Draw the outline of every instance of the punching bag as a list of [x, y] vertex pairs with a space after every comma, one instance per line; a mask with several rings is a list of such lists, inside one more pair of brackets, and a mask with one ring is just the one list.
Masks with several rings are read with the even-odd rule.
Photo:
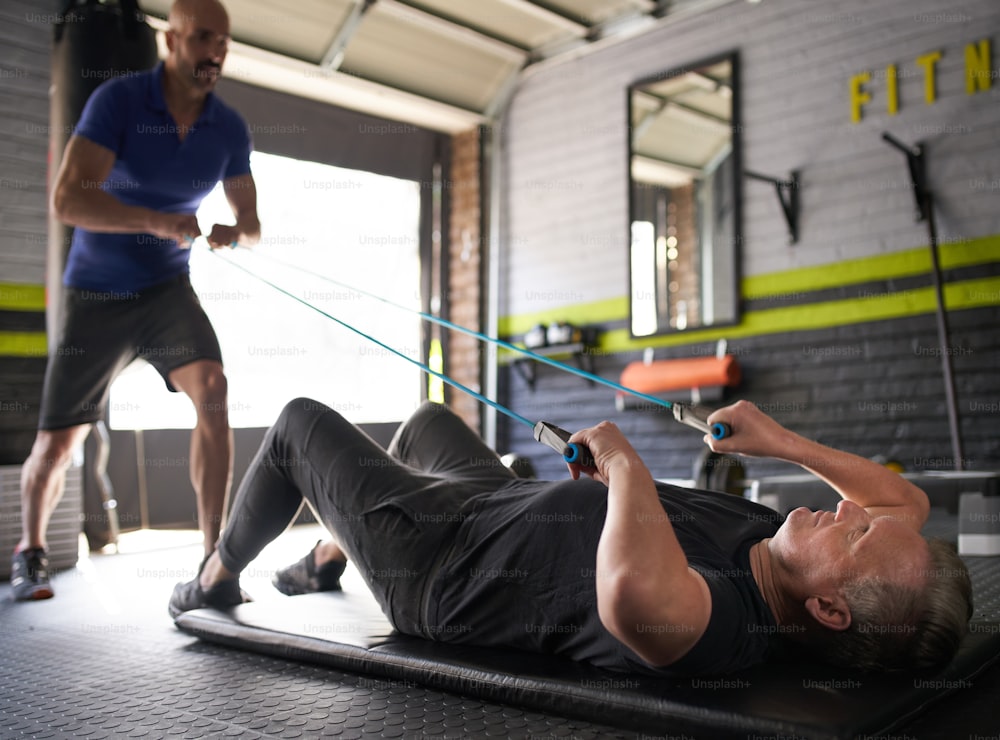
[[[101, 3], [96, 0], [69, 0], [55, 22], [51, 60], [50, 115], [48, 190], [50, 195], [63, 157], [65, 147], [90, 95], [101, 83], [118, 75], [151, 69], [158, 61], [155, 31], [146, 24], [135, 0]], [[108, 451], [108, 435], [104, 420], [97, 423], [85, 447], [83, 479], [84, 515], [84, 531], [92, 550], [117, 541], [118, 529], [117, 506], [105, 468]], [[56, 220], [49, 209], [46, 269], [46, 321], [49, 353], [54, 352], [63, 295], [62, 276], [74, 229]]]
[[[101, 83], [115, 76], [153, 68], [158, 60], [155, 31], [147, 24], [135, 0], [102, 3], [97, 0], [70, 0], [53, 25], [54, 34], [51, 58], [50, 115], [48, 184], [50, 194], [68, 141], [90, 95]], [[62, 295], [62, 277], [73, 229], [55, 220], [50, 209], [46, 269], [46, 322], [49, 352], [53, 351]]]

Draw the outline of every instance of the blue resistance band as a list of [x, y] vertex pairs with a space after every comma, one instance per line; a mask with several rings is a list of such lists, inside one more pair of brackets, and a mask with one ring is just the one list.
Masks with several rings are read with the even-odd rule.
[[[444, 374], [431, 368], [427, 365], [416, 360], [310, 303], [232, 260], [224, 259], [228, 263], [329, 319], [398, 356], [417, 366], [425, 372], [438, 378], [444, 382], [468, 394], [474, 398], [519, 422], [533, 428], [535, 424], [533, 422]], [[223, 259], [214, 249], [210, 251]]]
[[[695, 424], [688, 421], [689, 412], [683, 404], [670, 402], [635, 390], [594, 374], [551, 359], [505, 341], [484, 334], [433, 315], [404, 306], [372, 293], [249, 249], [241, 248], [289, 269], [293, 269], [383, 303], [404, 312], [418, 316], [422, 319], [499, 346], [549, 365], [595, 382], [641, 398], [661, 407], [674, 410], [674, 418], [708, 433], [715, 439], [722, 439], [732, 433], [728, 425], [720, 423], [708, 425], [703, 422]], [[544, 421], [537, 424], [438, 371], [404, 354], [317, 307], [232, 260], [226, 260], [246, 273], [361, 336], [415, 365], [427, 373], [458, 389], [515, 420], [532, 428], [537, 440], [539, 425], [553, 427]], [[570, 455], [576, 445], [569, 444], [564, 455], [567, 462], [574, 462]]]
[[[624, 386], [614, 381], [538, 354], [500, 339], [489, 336], [439, 317], [401, 305], [377, 295], [346, 284], [329, 277], [319, 274], [250, 249], [240, 247], [241, 250], [253, 253], [255, 257], [268, 259], [281, 266], [302, 272], [310, 276], [368, 297], [405, 312], [416, 315], [424, 320], [473, 337], [481, 341], [490, 343], [605, 386], [627, 393], [668, 409], [672, 408], [673, 403]], [[295, 298], [306, 305], [312, 305]], [[250, 274], [255, 274], [240, 266]]]

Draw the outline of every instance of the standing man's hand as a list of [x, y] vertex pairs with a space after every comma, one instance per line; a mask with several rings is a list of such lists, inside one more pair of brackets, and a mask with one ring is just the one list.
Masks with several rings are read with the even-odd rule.
[[238, 245], [240, 237], [240, 230], [235, 226], [215, 224], [207, 238], [209, 246], [213, 249], [224, 247], [234, 247]]
[[176, 240], [181, 248], [189, 248], [192, 240], [201, 235], [201, 231], [196, 216], [192, 214], [176, 214], [155, 212], [150, 221], [149, 231], [157, 237]]

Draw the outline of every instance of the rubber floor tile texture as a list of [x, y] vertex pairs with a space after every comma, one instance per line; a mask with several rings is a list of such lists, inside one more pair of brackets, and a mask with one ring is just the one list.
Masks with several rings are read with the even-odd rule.
[[169, 633], [117, 645], [105, 640], [85, 639], [64, 629], [40, 627], [20, 633], [20, 639], [10, 641], [6, 630], [0, 668], [3, 691], [0, 700], [0, 737], [171, 738], [257, 737], [262, 738], [367, 737], [565, 737], [586, 738], [629, 737], [615, 729], [430, 691], [407, 684], [379, 681], [312, 666], [291, 663], [191, 642], [189, 637]]
[[[74, 569], [54, 576], [55, 598], [45, 602], [14, 603], [7, 583], [0, 584], [0, 738], [88, 738], [92, 740], [128, 738], [424, 738], [627, 738], [635, 735], [613, 728], [431, 690], [407, 681], [393, 681], [237, 651], [204, 643], [176, 630], [165, 607], [175, 581], [192, 578], [201, 555], [193, 548], [136, 554], [91, 556]], [[289, 600], [269, 587], [271, 566], [293, 561], [315, 541], [315, 531], [297, 538], [244, 582], [256, 598]]]
[[[193, 577], [201, 553], [191, 547], [142, 553], [91, 557], [54, 578], [57, 598], [43, 603], [14, 603], [8, 584], [0, 584], [0, 738], [219, 738], [230, 737], [253, 738], [486, 738], [635, 738], [637, 733], [432, 690], [408, 681], [395, 681], [229, 649], [200, 641], [176, 630], [165, 610], [174, 582]], [[983, 731], [977, 719], [989, 715], [981, 697], [1000, 693], [1000, 670], [975, 680], [977, 692], [965, 692], [935, 717], [921, 718], [898, 733], [922, 740], [949, 740]], [[294, 561], [315, 542], [315, 531], [284, 535], [290, 542], [254, 565], [243, 585], [256, 599], [289, 599], [269, 587], [272, 568]], [[976, 589], [976, 615], [988, 619], [1000, 614], [1000, 570], [996, 558], [970, 558]], [[958, 721], [972, 722], [956, 736]], [[660, 737], [672, 737], [668, 727]]]

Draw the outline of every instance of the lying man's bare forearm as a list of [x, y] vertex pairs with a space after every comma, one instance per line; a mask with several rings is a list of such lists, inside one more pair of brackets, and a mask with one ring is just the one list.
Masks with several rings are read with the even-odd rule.
[[713, 423], [719, 420], [732, 426], [733, 434], [722, 440], [707, 439], [714, 450], [761, 457], [768, 457], [797, 464], [825, 481], [844, 498], [866, 509], [873, 516], [890, 515], [905, 522], [919, 531], [927, 517], [929, 503], [925, 493], [897, 473], [879, 464], [856, 455], [834, 449], [808, 439], [786, 429], [748, 402], [742, 401], [714, 412], [708, 419]]
[[924, 492], [897, 473], [879, 464], [856, 455], [832, 449], [821, 444], [795, 435], [797, 439], [791, 444], [782, 459], [797, 464], [821, 478], [837, 491], [842, 497], [864, 508], [874, 516], [888, 515], [905, 522], [919, 531], [928, 518], [929, 502]]

